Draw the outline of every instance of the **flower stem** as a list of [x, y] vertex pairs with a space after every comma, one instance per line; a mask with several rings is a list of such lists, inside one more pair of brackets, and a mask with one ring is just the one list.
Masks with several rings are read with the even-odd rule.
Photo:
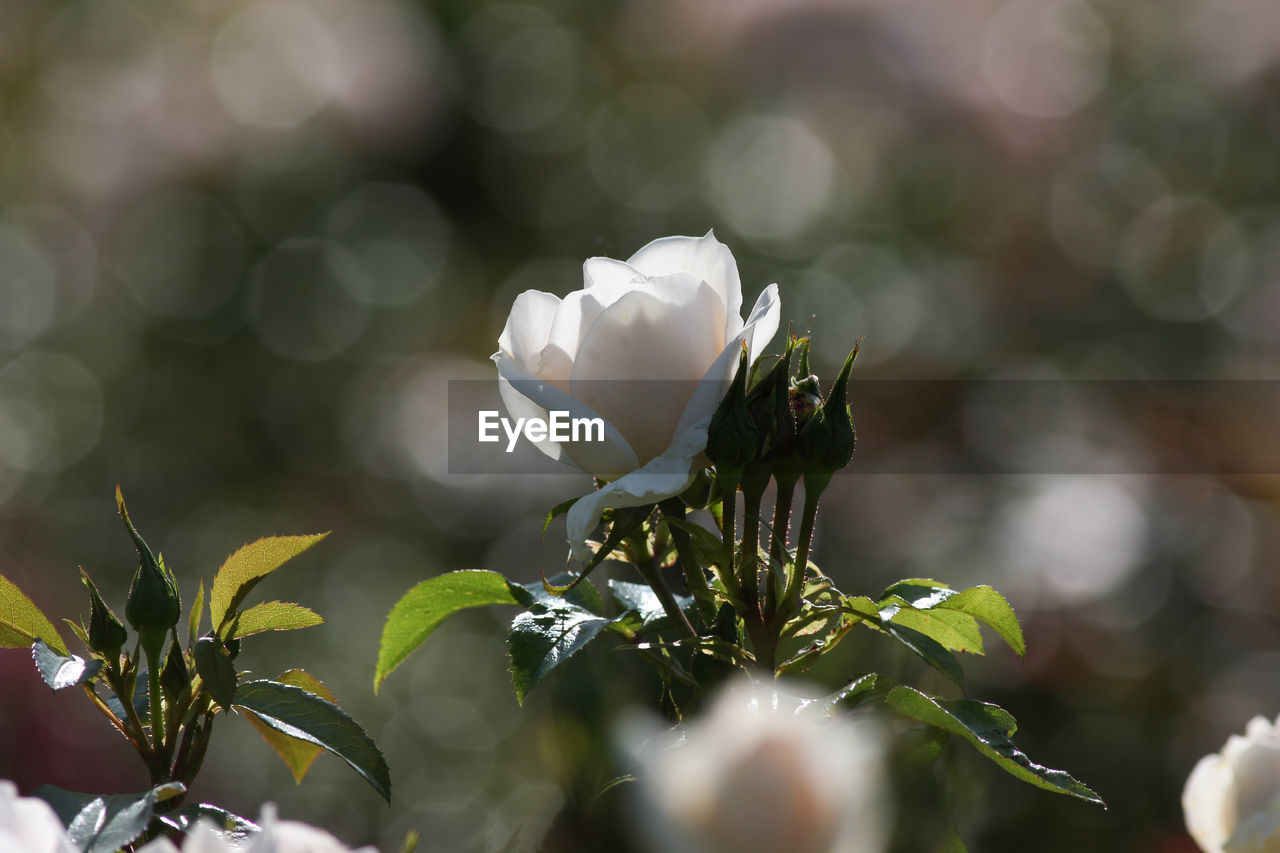
[[819, 500], [822, 492], [825, 488], [825, 483], [810, 482], [810, 478], [806, 478], [805, 496], [803, 504], [801, 525], [798, 538], [795, 559], [788, 580], [786, 595], [786, 607], [792, 613], [798, 613], [800, 609], [800, 601], [807, 572], [808, 558], [811, 548]]
[[778, 566], [785, 567], [787, 563], [786, 545], [795, 486], [798, 478], [779, 475], [774, 477], [777, 485], [775, 506], [770, 547], [771, 563], [766, 572], [766, 603], [764, 614], [766, 622], [771, 622], [778, 609], [778, 590], [774, 580], [772, 563], [776, 562]]
[[757, 663], [772, 675], [775, 669], [777, 635], [770, 631], [759, 604], [759, 537], [761, 504], [769, 476], [766, 472], [762, 475], [744, 477], [743, 487], [744, 501], [743, 534], [739, 576], [747, 611], [744, 615], [744, 623], [753, 646]]
[[645, 528], [643, 527], [628, 537], [633, 562], [644, 579], [657, 596], [666, 614], [683, 638], [695, 639], [698, 635], [676, 600], [649, 547]]
[[[712, 599], [705, 572], [698, 559], [691, 536], [688, 531], [672, 525], [667, 525], [685, 576], [687, 588], [694, 598], [700, 615], [707, 626], [713, 625], [715, 616], [715, 605]], [[686, 519], [686, 511], [683, 503], [678, 497], [661, 503], [659, 507], [665, 517], [681, 521]]]

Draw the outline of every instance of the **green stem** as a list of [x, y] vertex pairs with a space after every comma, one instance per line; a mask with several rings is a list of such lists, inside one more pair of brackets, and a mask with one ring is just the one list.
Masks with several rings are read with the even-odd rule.
[[764, 489], [769, 479], [767, 473], [761, 482], [759, 477], [753, 477], [750, 482], [743, 485], [744, 503], [743, 534], [739, 580], [742, 586], [747, 612], [744, 616], [744, 622], [748, 635], [751, 639], [757, 663], [772, 675], [775, 669], [776, 653], [776, 637], [769, 629], [759, 604], [759, 577], [758, 566], [760, 511]]
[[[667, 525], [685, 576], [687, 588], [693, 596], [704, 623], [709, 626], [714, 623], [715, 607], [703, 568], [697, 558], [691, 535], [686, 530]], [[659, 508], [666, 517], [682, 521], [687, 517], [684, 503], [677, 498], [664, 501]]]
[[681, 635], [688, 639], [695, 639], [698, 635], [679, 605], [648, 546], [647, 535], [643, 527], [628, 537], [634, 564], [644, 579], [655, 593], [665, 612]]
[[164, 723], [163, 696], [161, 686], [161, 668], [157, 664], [159, 655], [152, 656], [148, 649], [148, 684], [150, 717], [151, 721], [153, 751], [158, 754], [163, 753], [165, 739], [164, 734], [165, 727]]
[[788, 580], [786, 595], [787, 608], [794, 614], [799, 612], [800, 604], [816, 520], [819, 500], [830, 479], [830, 475], [806, 475], [805, 480], [805, 495], [803, 504], [801, 525], [798, 538], [795, 559]]
[[[775, 508], [769, 553], [772, 561], [783, 567], [787, 564], [786, 546], [793, 498], [797, 477], [784, 477], [780, 475], [774, 478], [777, 484]], [[772, 563], [766, 573], [766, 606], [763, 614], [766, 622], [772, 623], [773, 618], [778, 609], [778, 591], [774, 580]]]

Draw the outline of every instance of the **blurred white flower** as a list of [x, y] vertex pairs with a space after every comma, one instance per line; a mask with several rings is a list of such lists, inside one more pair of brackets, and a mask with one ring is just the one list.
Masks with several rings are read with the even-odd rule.
[[1249, 721], [1244, 736], [1231, 735], [1221, 752], [1201, 758], [1190, 775], [1183, 792], [1182, 803], [1188, 831], [1205, 853], [1280, 853], [1280, 718], [1275, 725], [1258, 715]]
[[[353, 851], [329, 833], [304, 823], [277, 819], [275, 806], [269, 803], [264, 805], [259, 823], [262, 830], [239, 843], [216, 831], [211, 822], [199, 820], [183, 841], [180, 853], [377, 853], [376, 848], [369, 846]], [[160, 838], [141, 848], [137, 853], [179, 853], [179, 849], [166, 838]]]
[[76, 853], [76, 848], [66, 836], [62, 823], [49, 805], [42, 800], [35, 798], [20, 797], [15, 785], [7, 780], [0, 780], [0, 851], [7, 853]]
[[891, 808], [878, 731], [868, 722], [819, 715], [797, 698], [780, 693], [771, 686], [742, 683], [725, 691], [705, 716], [669, 734], [644, 740], [633, 731], [627, 739], [637, 762], [636, 774], [643, 810], [638, 822], [650, 835], [651, 849], [665, 853], [876, 853], [885, 849]]
[[746, 342], [752, 360], [777, 331], [780, 307], [776, 284], [764, 289], [745, 323], [741, 317], [742, 293], [737, 267], [730, 250], [710, 233], [701, 238], [667, 237], [649, 243], [625, 262], [596, 256], [584, 263], [584, 288], [563, 298], [537, 290], [524, 291], [515, 301], [493, 358], [499, 370], [502, 400], [512, 418], [547, 418], [550, 411], [567, 411], [572, 418], [601, 418], [605, 422], [604, 441], [538, 442], [545, 454], [612, 482], [579, 500], [568, 514], [569, 540], [577, 560], [590, 557], [585, 538], [606, 508], [648, 505], [678, 493], [688, 486], [706, 443], [706, 429], [736, 366], [741, 345]]

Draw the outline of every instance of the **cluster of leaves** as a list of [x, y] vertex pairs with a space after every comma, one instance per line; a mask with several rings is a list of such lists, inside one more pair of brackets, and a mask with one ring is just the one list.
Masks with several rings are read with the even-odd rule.
[[[325, 685], [304, 670], [294, 668], [272, 679], [243, 679], [235, 664], [244, 638], [265, 632], [302, 629], [325, 621], [303, 605], [273, 600], [246, 607], [246, 600], [259, 581], [324, 538], [327, 534], [267, 537], [239, 548], [219, 569], [207, 594], [202, 580], [185, 622], [185, 648], [177, 632], [182, 607], [173, 574], [136, 531], [118, 488], [116, 504], [141, 560], [125, 608], [126, 619], [137, 634], [132, 652], [127, 651], [129, 633], [83, 568], [80, 575], [89, 595], [90, 622], [64, 621], [87, 650], [87, 658], [71, 653], [54, 625], [16, 585], [0, 575], [0, 647], [29, 648], [41, 677], [54, 691], [78, 687], [111, 724], [131, 743], [149, 771], [152, 788], [142, 793], [106, 796], [78, 793], [45, 786], [35, 792], [50, 803], [66, 823], [70, 837], [84, 851], [112, 851], [166, 831], [185, 832], [197, 818], [206, 817], [234, 835], [256, 830], [252, 822], [208, 804], [181, 805], [207, 753], [214, 723], [220, 714], [242, 715], [283, 760], [299, 783], [322, 750], [339, 756], [389, 802], [391, 781], [385, 759], [364, 730], [341, 709]], [[201, 633], [207, 612], [210, 629]]]
[[[748, 369], [744, 355], [732, 386], [711, 423], [707, 454], [712, 464], [681, 497], [606, 514], [607, 534], [581, 572], [523, 586], [490, 571], [457, 571], [419, 583], [396, 604], [385, 624], [375, 677], [375, 688], [453, 612], [480, 605], [503, 604], [525, 607], [511, 622], [509, 633], [511, 671], [518, 701], [552, 670], [598, 637], [610, 636], [646, 655], [657, 667], [671, 698], [675, 683], [699, 691], [711, 686], [716, 670], [707, 660], [771, 677], [808, 669], [859, 625], [897, 642], [954, 683], [963, 697], [963, 670], [956, 653], [984, 654], [982, 624], [993, 630], [1018, 655], [1026, 652], [1021, 627], [1005, 597], [987, 585], [957, 590], [935, 580], [910, 579], [895, 583], [877, 597], [843, 594], [808, 558], [819, 497], [835, 471], [850, 462], [855, 435], [844, 389], [858, 348], [854, 348], [826, 400], [808, 369], [808, 341], [791, 337], [785, 353], [770, 370]], [[827, 710], [876, 703], [926, 729], [935, 744], [957, 736], [1018, 779], [1045, 789], [1100, 804], [1099, 796], [1067, 773], [1036, 764], [1013, 745], [1014, 717], [995, 705], [966, 698], [945, 698], [867, 671], [830, 697]], [[608, 583], [608, 605], [586, 575], [608, 558], [631, 563], [645, 583]], [[799, 482], [805, 487], [797, 547], [788, 548], [792, 493]], [[761, 498], [771, 479], [777, 496], [772, 526], [761, 519]], [[683, 575], [688, 596], [675, 595], [666, 578]], [[692, 522], [687, 512], [706, 510], [715, 528]], [[744, 495], [741, 534], [735, 520], [738, 490]], [[569, 509], [572, 500], [553, 509], [546, 522]], [[792, 377], [792, 353], [798, 353], [799, 375]]]

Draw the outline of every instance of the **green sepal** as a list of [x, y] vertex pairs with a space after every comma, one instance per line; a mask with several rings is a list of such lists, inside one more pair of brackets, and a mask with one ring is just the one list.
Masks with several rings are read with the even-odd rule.
[[98, 589], [82, 566], [80, 570], [82, 582], [89, 592], [91, 607], [90, 621], [87, 632], [88, 645], [91, 650], [103, 655], [113, 666], [118, 665], [121, 650], [127, 640], [127, 632], [123, 624], [105, 602], [102, 598]]

